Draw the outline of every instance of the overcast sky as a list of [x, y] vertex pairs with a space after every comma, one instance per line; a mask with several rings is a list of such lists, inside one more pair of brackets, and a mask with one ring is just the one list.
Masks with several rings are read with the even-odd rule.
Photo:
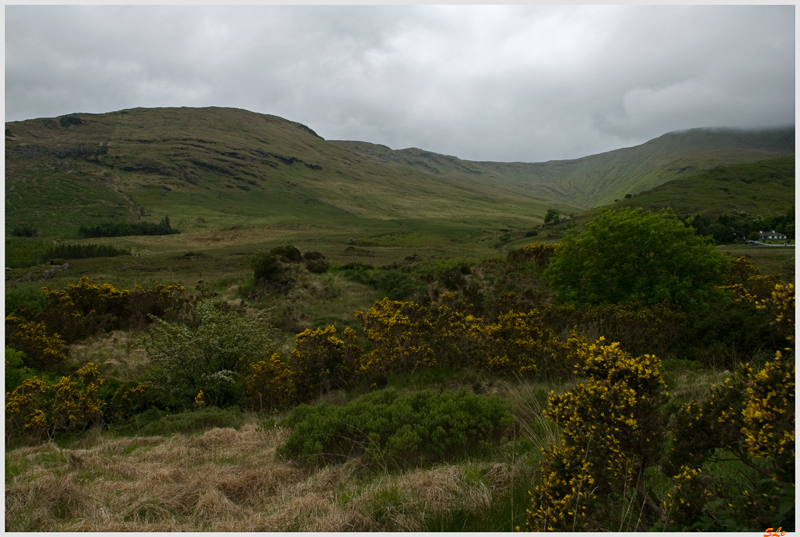
[[397, 149], [416, 147], [469, 160], [540, 162], [555, 159], [576, 158], [645, 142], [670, 131], [696, 127], [759, 127], [795, 124], [795, 6], [420, 6], [5, 6], [5, 121], [57, 116], [75, 112], [101, 113], [136, 107], [211, 106], [234, 107], [275, 115], [305, 124], [327, 139], [364, 140]]

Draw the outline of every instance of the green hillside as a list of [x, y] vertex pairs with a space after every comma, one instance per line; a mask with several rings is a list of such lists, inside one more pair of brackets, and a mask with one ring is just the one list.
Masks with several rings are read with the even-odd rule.
[[729, 129], [695, 129], [667, 134], [636, 147], [621, 149], [578, 159], [540, 163], [508, 163], [472, 162], [414, 149], [394, 151], [382, 146], [360, 142], [334, 142], [350, 149], [365, 157], [438, 175], [450, 175], [464, 177], [481, 177], [490, 182], [519, 188], [521, 192], [531, 189], [552, 200], [553, 208], [564, 202], [587, 208], [608, 204], [630, 193], [638, 193], [675, 179], [693, 175], [720, 165], [750, 162], [794, 154], [794, 128], [782, 128], [756, 131]]
[[[414, 148], [397, 150], [366, 142], [326, 141], [304, 125], [273, 116], [226, 108], [139, 108], [104, 114], [77, 114], [6, 123], [6, 236], [17, 230], [35, 230], [40, 238], [7, 240], [7, 251], [32, 251], [53, 240], [79, 240], [79, 227], [112, 226], [121, 223], [158, 223], [167, 215], [179, 236], [134, 236], [90, 240], [143, 255], [203, 251], [229, 257], [288, 242], [303, 244], [305, 250], [319, 250], [336, 259], [376, 256], [379, 262], [397, 261], [409, 255], [444, 257], [481, 255], [504, 243], [514, 247], [540, 225], [547, 210], [553, 208], [565, 216], [610, 203], [641, 192], [720, 166], [794, 155], [793, 128], [753, 131], [699, 129], [667, 134], [645, 144], [573, 160], [538, 163], [471, 162]], [[790, 196], [758, 183], [739, 182], [727, 186], [744, 211], [780, 212]], [[698, 211], [712, 203], [708, 195], [676, 185], [667, 202], [654, 199], [653, 205], [687, 203], [686, 212]], [[554, 241], [560, 232], [539, 236]]]
[[719, 166], [690, 178], [680, 178], [628, 198], [621, 198], [614, 207], [640, 207], [651, 210], [670, 207], [678, 214], [714, 213], [718, 215], [727, 213], [746, 214], [757, 216], [764, 215], [787, 214], [795, 202], [795, 157], [785, 157], [751, 163], [728, 166]]
[[[6, 226], [31, 225], [50, 236], [72, 238], [79, 224], [107, 219], [136, 219], [169, 214], [175, 227], [185, 232], [239, 228], [320, 226], [375, 226], [392, 222], [389, 229], [418, 231], [418, 225], [447, 228], [456, 222], [463, 229], [491, 226], [529, 227], [539, 222], [546, 206], [554, 202], [553, 196], [526, 195], [519, 186], [446, 175], [433, 175], [404, 167], [367, 160], [344, 148], [325, 141], [306, 127], [280, 118], [231, 109], [136, 109], [101, 115], [73, 114], [73, 123], [60, 119], [40, 119], [6, 124]], [[581, 207], [560, 199], [558, 205], [576, 210]]]

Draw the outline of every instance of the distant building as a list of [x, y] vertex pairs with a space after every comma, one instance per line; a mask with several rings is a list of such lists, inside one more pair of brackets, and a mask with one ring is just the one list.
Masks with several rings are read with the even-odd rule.
[[786, 240], [787, 236], [781, 233], [779, 233], [773, 230], [774, 231], [766, 231], [768, 232], [759, 231], [761, 240]]

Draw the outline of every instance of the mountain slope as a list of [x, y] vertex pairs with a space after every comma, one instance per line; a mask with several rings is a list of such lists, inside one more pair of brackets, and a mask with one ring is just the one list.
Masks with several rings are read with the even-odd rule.
[[629, 193], [635, 193], [650, 189], [673, 179], [702, 172], [719, 165], [744, 163], [790, 155], [794, 155], [794, 127], [760, 130], [720, 129], [698, 129], [669, 133], [639, 146], [611, 151], [578, 159], [540, 163], [509, 163], [471, 162], [414, 149], [393, 151], [385, 147], [363, 142], [333, 142], [348, 148], [364, 157], [439, 174], [464, 175], [482, 174], [490, 180], [500, 178], [523, 189], [532, 188], [554, 198], [564, 198], [577, 205], [586, 208], [609, 204]]
[[640, 146], [567, 161], [539, 163], [473, 162], [412, 148], [398, 151], [365, 142], [326, 141], [307, 127], [278, 117], [227, 108], [130, 109], [106, 114], [75, 114], [6, 124], [6, 226], [30, 225], [55, 238], [74, 238], [78, 226], [108, 220], [157, 219], [168, 213], [174, 225], [185, 232], [215, 229], [314, 226], [360, 226], [366, 229], [385, 224], [405, 231], [436, 230], [527, 229], [540, 222], [548, 207], [565, 213], [582, 211], [721, 164], [746, 162], [794, 154], [794, 128], [765, 131], [696, 130], [668, 134]]
[[[538, 199], [534, 192], [525, 193], [519, 188], [448, 175], [433, 175], [405, 167], [371, 161], [321, 138], [305, 126], [276, 117], [231, 109], [181, 109], [136, 109], [107, 114], [75, 114], [58, 119], [40, 119], [6, 124], [7, 224], [34, 224], [58, 234], [66, 226], [94, 218], [135, 218], [147, 213], [169, 213], [174, 223], [185, 230], [205, 224], [220, 228], [231, 225], [291, 225], [299, 222], [324, 224], [347, 221], [394, 220], [460, 222], [467, 226], [498, 225], [533, 226], [554, 199]], [[575, 210], [580, 208], [562, 198], [557, 204]]]

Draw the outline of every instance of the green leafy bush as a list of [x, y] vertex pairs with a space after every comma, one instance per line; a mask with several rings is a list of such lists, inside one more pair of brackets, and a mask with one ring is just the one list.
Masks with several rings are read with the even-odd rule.
[[25, 354], [6, 345], [5, 350], [5, 388], [6, 392], [13, 392], [23, 381], [36, 375], [36, 371], [28, 367], [24, 367], [24, 362]]
[[39, 285], [34, 284], [30, 285], [21, 285], [18, 287], [6, 289], [5, 300], [5, 307], [6, 314], [17, 312], [26, 317], [31, 317], [41, 312], [46, 303], [45, 295]]
[[281, 279], [284, 273], [278, 256], [269, 252], [260, 252], [251, 257], [251, 267], [254, 272], [254, 277], [256, 281], [263, 280], [277, 281]]
[[286, 262], [299, 263], [303, 261], [303, 256], [297, 247], [290, 245], [276, 247], [270, 250], [270, 254], [278, 256], [282, 262]]
[[621, 209], [617, 211], [605, 211], [589, 223], [587, 229], [576, 237], [571, 232], [561, 241], [545, 273], [557, 295], [564, 301], [576, 305], [588, 305], [606, 303], [618, 304], [637, 301], [650, 306], [666, 302], [685, 310], [702, 310], [722, 292], [714, 287], [723, 284], [729, 264], [728, 258], [718, 252], [707, 238], [695, 235], [694, 229], [683, 224], [671, 210], [667, 209], [654, 213], [639, 209]]
[[336, 462], [363, 453], [370, 462], [387, 467], [402, 467], [427, 461], [438, 461], [485, 452], [491, 446], [490, 442], [499, 440], [512, 421], [510, 407], [507, 402], [497, 397], [473, 394], [465, 390], [437, 392], [429, 390], [400, 395], [394, 388], [369, 394], [343, 407], [335, 407], [325, 403], [314, 406], [301, 405], [277, 425], [293, 428], [293, 432], [284, 444], [278, 448], [278, 455], [300, 459], [309, 463]]
[[237, 407], [223, 408], [210, 407], [194, 411], [185, 411], [180, 413], [172, 414], [154, 409], [139, 415], [143, 419], [139, 422], [144, 421], [149, 417], [152, 421], [141, 424], [137, 434], [144, 436], [165, 436], [178, 433], [183, 434], [195, 433], [213, 428], [239, 428], [245, 423], [246, 417]]
[[205, 400], [212, 406], [225, 406], [238, 403], [244, 390], [244, 378], [250, 364], [269, 357], [271, 348], [275, 347], [276, 331], [268, 322], [266, 312], [261, 312], [254, 317], [243, 316], [237, 313], [219, 311], [211, 301], [201, 301], [195, 311], [200, 321], [195, 329], [182, 324], [172, 324], [153, 316], [153, 323], [145, 340], [145, 349], [152, 365], [148, 374], [148, 384], [167, 395], [169, 400], [179, 406], [190, 407], [201, 390]]

